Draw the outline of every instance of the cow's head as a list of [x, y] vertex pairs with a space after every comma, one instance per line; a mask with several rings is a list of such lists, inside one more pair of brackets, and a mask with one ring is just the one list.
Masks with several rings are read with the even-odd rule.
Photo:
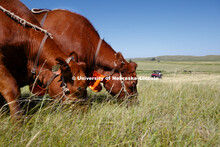
[[127, 62], [124, 58], [120, 52], [115, 54], [115, 59], [114, 64], [113, 62], [115, 68], [111, 70], [104, 70], [104, 68], [101, 68], [97, 69], [98, 72], [106, 76], [109, 76], [110, 74], [110, 78], [109, 81], [104, 83], [104, 86], [109, 93], [114, 96], [117, 95], [117, 98], [121, 99], [125, 98], [136, 97], [137, 93], [137, 81], [138, 83], [136, 72], [137, 64], [133, 62]]
[[130, 98], [136, 96], [137, 96], [137, 84], [138, 80], [137, 79], [136, 70], [137, 64], [133, 62], [129, 63], [125, 62], [126, 67], [127, 68], [122, 71], [117, 71], [117, 70], [110, 76], [110, 80], [104, 84], [104, 86], [108, 92], [114, 96], [117, 95], [118, 98], [121, 99], [126, 98]]
[[[86, 91], [87, 81], [82, 79], [85, 77], [86, 64], [83, 62], [78, 62], [78, 58], [76, 54], [75, 53], [71, 53], [68, 59], [64, 60], [63, 58], [56, 58], [57, 63], [60, 67], [60, 72], [59, 76], [55, 79], [54, 80], [49, 87], [49, 94], [53, 96], [57, 96], [56, 95], [59, 97], [61, 96], [60, 93], [64, 94], [63, 93], [63, 91], [69, 100], [77, 98], [85, 98], [86, 94]], [[65, 101], [66, 97], [64, 97], [64, 99]], [[67, 90], [66, 92], [64, 91]]]

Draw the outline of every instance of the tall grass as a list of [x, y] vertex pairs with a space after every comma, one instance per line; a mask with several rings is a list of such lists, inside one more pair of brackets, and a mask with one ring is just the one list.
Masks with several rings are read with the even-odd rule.
[[[135, 104], [131, 106], [127, 107], [126, 103], [115, 103], [114, 100], [107, 101], [99, 99], [105, 99], [107, 96], [105, 92], [96, 96], [90, 93], [90, 97], [94, 97], [93, 105], [83, 111], [81, 107], [75, 106], [60, 106], [60, 103], [45, 103], [42, 109], [38, 109], [42, 105], [39, 104], [37, 112], [33, 113], [29, 113], [22, 123], [18, 125], [12, 125], [10, 121], [9, 114], [5, 113], [0, 117], [0, 146], [77, 146], [220, 146], [220, 78], [207, 80], [203, 79], [199, 81], [205, 74], [201, 75], [193, 78], [188, 78], [193, 75], [180, 75], [153, 81], [139, 81], [138, 89], [139, 93], [139, 104]], [[193, 79], [197, 82], [192, 82]]]

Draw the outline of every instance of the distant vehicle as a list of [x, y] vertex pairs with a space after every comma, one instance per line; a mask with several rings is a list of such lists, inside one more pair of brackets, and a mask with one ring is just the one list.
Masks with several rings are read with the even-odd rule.
[[162, 78], [163, 75], [162, 74], [160, 70], [154, 70], [152, 74], [151, 73], [151, 77], [156, 78]]

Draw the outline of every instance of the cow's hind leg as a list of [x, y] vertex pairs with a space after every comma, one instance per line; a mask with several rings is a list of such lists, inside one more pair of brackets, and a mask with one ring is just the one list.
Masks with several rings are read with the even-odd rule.
[[12, 118], [15, 119], [19, 118], [20, 114], [20, 107], [18, 101], [16, 101], [18, 98], [20, 94], [20, 90], [15, 79], [13, 77], [4, 65], [0, 65], [0, 92], [1, 94], [7, 102], [9, 106], [10, 112]]

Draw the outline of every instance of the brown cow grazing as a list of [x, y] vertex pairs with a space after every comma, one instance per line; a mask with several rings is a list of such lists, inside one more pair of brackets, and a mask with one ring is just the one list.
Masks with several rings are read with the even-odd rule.
[[[113, 95], [118, 94], [119, 99], [125, 96], [132, 96], [138, 93], [136, 88], [137, 82], [136, 71], [137, 63], [128, 63], [124, 58], [121, 53], [117, 53], [112, 49], [110, 45], [103, 40], [101, 40], [99, 35], [90, 22], [84, 17], [78, 14], [65, 10], [53, 10], [33, 9], [32, 11], [41, 24], [43, 28], [47, 29], [51, 32], [58, 43], [68, 52], [75, 51], [79, 56], [79, 61], [86, 62], [87, 68], [87, 76], [92, 74], [94, 70], [106, 76], [117, 77], [121, 77], [122, 80], [114, 80], [112, 78], [104, 84], [105, 88]], [[122, 79], [126, 77], [131, 77], [134, 78], [130, 80]]]
[[[18, 88], [28, 84], [33, 83], [34, 78], [38, 77], [37, 81], [40, 85], [48, 87], [48, 91], [51, 96], [59, 96], [63, 94], [68, 94], [72, 95], [78, 90], [83, 92], [85, 91], [86, 81], [82, 81], [72, 80], [72, 76], [85, 76], [85, 63], [76, 63], [76, 55], [73, 53], [68, 55], [56, 44], [54, 40], [50, 38], [50, 34], [44, 30], [39, 27], [40, 25], [38, 21], [24, 4], [17, 0], [0, 0], [0, 93], [2, 97], [6, 100], [9, 106], [11, 115], [14, 119], [15, 117], [20, 114], [20, 109], [18, 101], [16, 101], [20, 94], [20, 89]], [[60, 65], [60, 69], [56, 73], [52, 72], [52, 67], [58, 64]], [[63, 99], [69, 98], [70, 99], [75, 96], [68, 96]]]

